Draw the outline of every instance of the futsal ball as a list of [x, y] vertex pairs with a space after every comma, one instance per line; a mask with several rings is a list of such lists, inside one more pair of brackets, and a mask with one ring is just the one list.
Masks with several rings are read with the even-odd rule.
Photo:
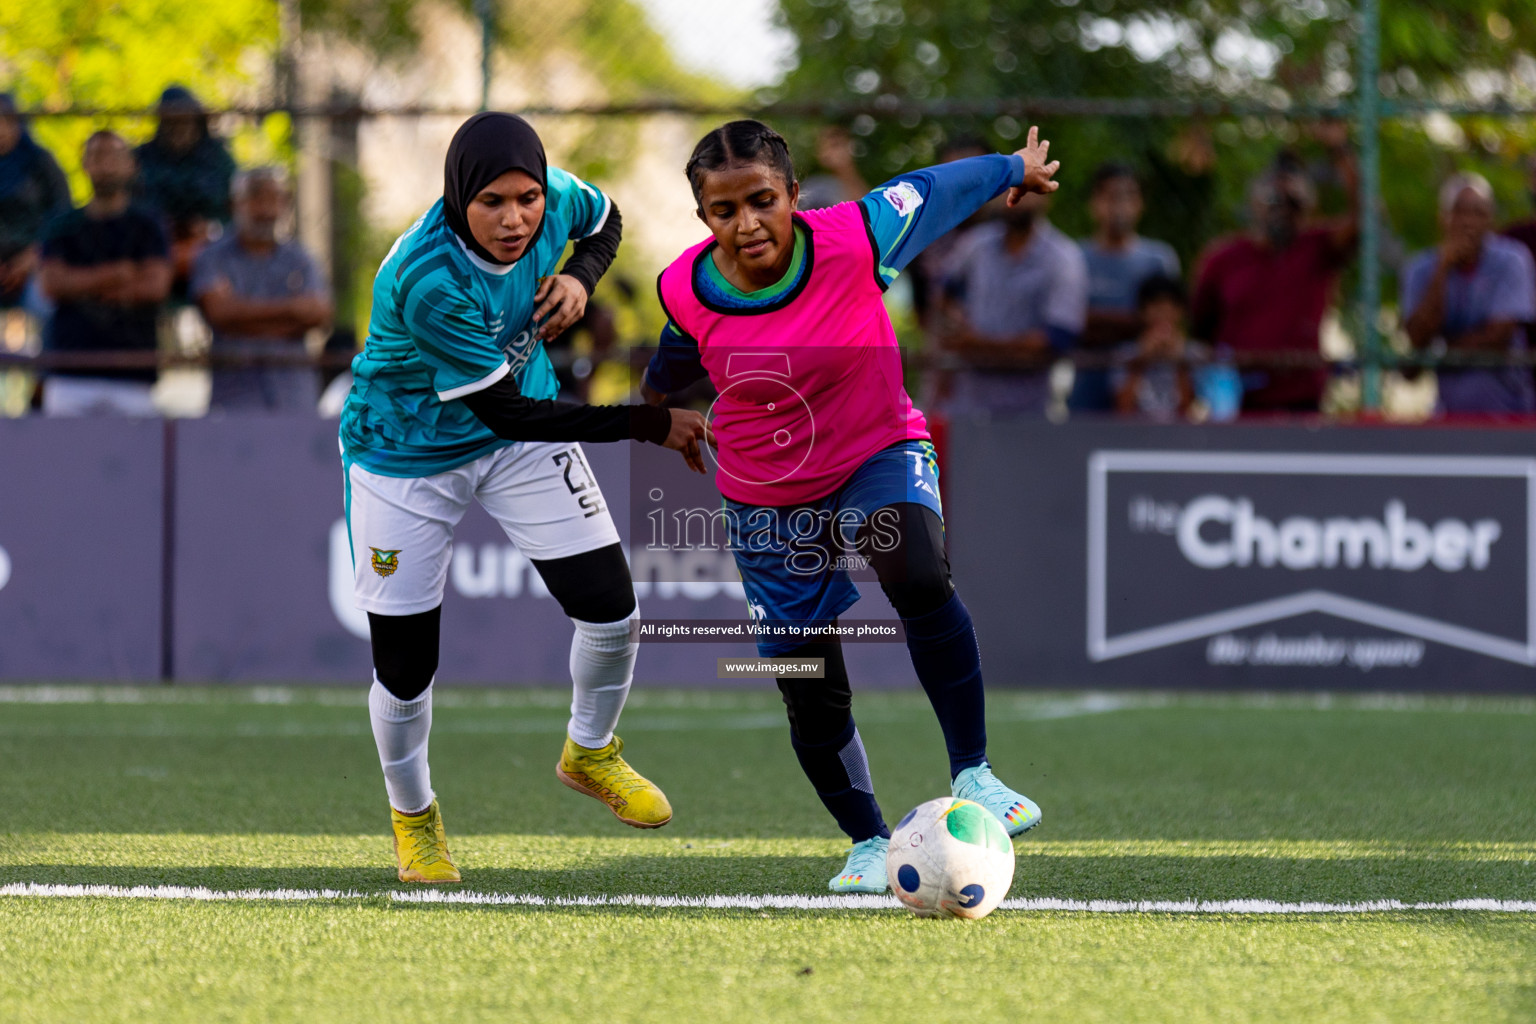
[[1015, 864], [1013, 847], [999, 820], [979, 803], [945, 796], [925, 802], [906, 814], [899, 822], [891, 838], [887, 860], [888, 877], [894, 892], [903, 904], [919, 916], [982, 919], [999, 905], [1011, 886]]

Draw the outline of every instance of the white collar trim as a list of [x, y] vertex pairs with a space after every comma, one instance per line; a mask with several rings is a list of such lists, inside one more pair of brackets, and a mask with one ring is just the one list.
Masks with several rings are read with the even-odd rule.
[[517, 266], [517, 262], [510, 264], [501, 264], [488, 261], [481, 257], [468, 247], [462, 239], [454, 232], [449, 232], [461, 250], [476, 268], [497, 276], [504, 276], [509, 273]]

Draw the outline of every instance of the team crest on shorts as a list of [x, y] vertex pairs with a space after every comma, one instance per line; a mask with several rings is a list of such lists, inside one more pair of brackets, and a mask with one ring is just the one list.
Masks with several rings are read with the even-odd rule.
[[371, 565], [374, 571], [381, 577], [387, 578], [396, 572], [398, 568], [398, 555], [400, 549], [386, 550], [370, 547], [372, 554]]

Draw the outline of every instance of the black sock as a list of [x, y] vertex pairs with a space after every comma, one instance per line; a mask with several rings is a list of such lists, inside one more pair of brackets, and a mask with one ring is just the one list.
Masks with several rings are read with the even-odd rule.
[[861, 842], [876, 836], [888, 838], [890, 834], [874, 796], [866, 754], [851, 715], [843, 731], [828, 742], [806, 743], [791, 729], [792, 744], [803, 770], [825, 806], [852, 841]]
[[953, 594], [941, 607], [924, 615], [903, 619], [909, 651], [914, 668], [939, 720], [949, 757], [951, 778], [966, 769], [986, 762], [985, 702], [977, 641], [970, 614], [957, 594]]

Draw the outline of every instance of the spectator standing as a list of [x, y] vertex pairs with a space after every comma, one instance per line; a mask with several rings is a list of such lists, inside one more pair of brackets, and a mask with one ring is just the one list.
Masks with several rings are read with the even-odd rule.
[[1186, 337], [1186, 293], [1176, 278], [1156, 275], [1143, 282], [1136, 295], [1140, 327], [1138, 339], [1119, 348], [1111, 383], [1118, 411], [1166, 422], [1191, 415], [1201, 396], [1196, 367], [1209, 359], [1209, 348]]
[[[1494, 198], [1487, 180], [1476, 174], [1456, 174], [1446, 181], [1438, 194], [1443, 238], [1438, 248], [1421, 253], [1409, 262], [1401, 287], [1401, 307], [1407, 332], [1415, 347], [1448, 354], [1491, 355], [1527, 350], [1525, 325], [1536, 319], [1536, 273], [1530, 253], [1518, 242], [1493, 233]], [[1536, 413], [1536, 393], [1528, 367], [1488, 367], [1438, 370], [1439, 411], [1452, 414]]]
[[[1308, 226], [1307, 219], [1314, 205], [1313, 187], [1301, 165], [1285, 155], [1249, 186], [1251, 227], [1248, 233], [1216, 242], [1208, 251], [1197, 276], [1192, 313], [1192, 334], [1218, 347], [1243, 355], [1318, 355], [1321, 323], [1335, 292], [1339, 274], [1353, 256], [1358, 233], [1357, 172], [1353, 155], [1342, 142], [1331, 147], [1330, 156], [1348, 196], [1349, 211], [1337, 220]], [[1260, 367], [1244, 374], [1243, 412], [1316, 412], [1326, 384], [1326, 373], [1320, 368]]]
[[72, 207], [67, 180], [53, 156], [33, 140], [11, 94], [0, 92], [0, 309], [21, 306], [26, 287], [37, 267], [40, 237], [44, 228], [53, 217], [69, 211]]
[[951, 412], [1007, 415], [1045, 412], [1052, 398], [1049, 369], [1053, 356], [1075, 344], [1083, 328], [1086, 314], [1087, 272], [1081, 249], [1046, 219], [1047, 199], [1033, 193], [989, 222], [976, 227], [956, 249], [949, 282], [950, 311], [954, 319], [941, 334], [941, 344], [967, 364], [955, 374], [949, 408]]
[[846, 129], [836, 125], [822, 127], [818, 134], [816, 147], [817, 159], [823, 173], [808, 176], [801, 184], [798, 209], [806, 210], [829, 207], [839, 203], [860, 200], [870, 189], [856, 165], [853, 139]]
[[142, 202], [162, 213], [171, 235], [177, 297], [184, 297], [192, 263], [209, 238], [212, 226], [228, 222], [231, 183], [236, 165], [222, 142], [210, 134], [208, 114], [198, 99], [186, 88], [175, 84], [162, 92], [157, 109], [159, 120], [154, 136], [135, 151], [139, 165], [138, 195]]
[[237, 173], [232, 184], [233, 228], [202, 251], [194, 264], [191, 293], [213, 331], [212, 354], [219, 357], [301, 361], [299, 365], [214, 366], [209, 409], [221, 411], [316, 411], [319, 394], [317, 371], [305, 358], [305, 333], [330, 322], [332, 301], [319, 267], [298, 241], [279, 237], [291, 210], [291, 195], [284, 172], [267, 166]]
[[[1089, 212], [1095, 226], [1093, 236], [1080, 242], [1088, 272], [1088, 310], [1079, 350], [1103, 355], [1136, 338], [1142, 326], [1137, 306], [1140, 286], [1155, 276], [1178, 280], [1181, 270], [1176, 252], [1168, 243], [1142, 237], [1136, 231], [1144, 210], [1142, 190], [1134, 169], [1123, 163], [1105, 163], [1096, 170], [1090, 187]], [[1109, 411], [1117, 406], [1107, 367], [1078, 367], [1069, 404], [1076, 411]]]
[[[170, 289], [171, 270], [167, 240], [156, 216], [131, 204], [131, 188], [135, 172], [134, 153], [117, 133], [99, 130], [85, 142], [82, 164], [94, 191], [87, 206], [60, 216], [47, 227], [42, 245], [40, 279], [43, 292], [58, 305], [45, 336], [45, 351], [64, 353], [129, 353], [157, 351], [157, 316]], [[155, 415], [150, 391], [157, 375], [152, 367], [119, 369], [78, 368], [50, 370], [45, 384], [44, 411], [51, 415], [78, 415], [101, 412], [131, 415]]]

